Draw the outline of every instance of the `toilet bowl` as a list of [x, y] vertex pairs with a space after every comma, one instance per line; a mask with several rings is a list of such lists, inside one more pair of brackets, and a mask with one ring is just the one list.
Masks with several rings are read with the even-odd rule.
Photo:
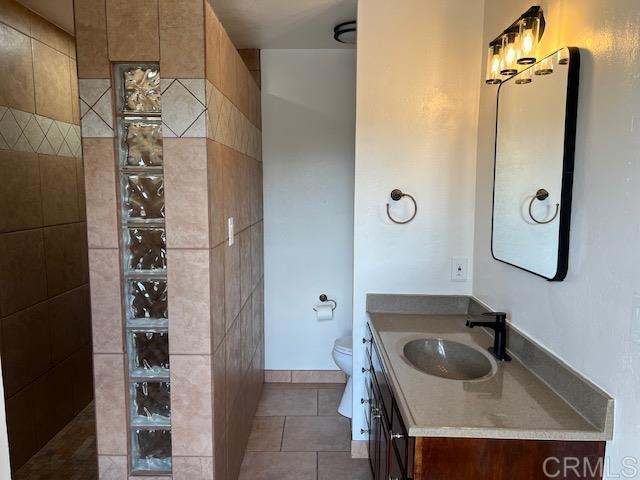
[[351, 418], [352, 416], [352, 372], [353, 374], [352, 336], [346, 336], [336, 339], [332, 353], [333, 358], [338, 367], [347, 375], [347, 382], [337, 412], [346, 417]]

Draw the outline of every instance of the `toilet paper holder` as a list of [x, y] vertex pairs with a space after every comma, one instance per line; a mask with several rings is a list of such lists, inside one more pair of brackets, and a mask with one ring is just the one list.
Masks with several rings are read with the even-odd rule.
[[[331, 308], [333, 312], [337, 307], [337, 303], [335, 300], [331, 299], [328, 298], [326, 294], [322, 294], [319, 296], [319, 300], [324, 303], [326, 302], [330, 302], [333, 304]], [[315, 306], [312, 310], [317, 311], [316, 307]]]

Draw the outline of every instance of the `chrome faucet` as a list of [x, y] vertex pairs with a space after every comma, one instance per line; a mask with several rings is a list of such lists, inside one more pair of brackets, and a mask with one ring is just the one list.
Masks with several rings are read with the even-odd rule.
[[511, 361], [511, 357], [506, 352], [506, 326], [507, 328], [506, 318], [507, 314], [503, 312], [486, 312], [481, 314], [484, 316], [491, 316], [495, 317], [495, 321], [479, 322], [467, 320], [465, 325], [470, 328], [476, 327], [476, 326], [489, 328], [494, 330], [494, 345], [488, 349], [498, 360], [505, 361]]

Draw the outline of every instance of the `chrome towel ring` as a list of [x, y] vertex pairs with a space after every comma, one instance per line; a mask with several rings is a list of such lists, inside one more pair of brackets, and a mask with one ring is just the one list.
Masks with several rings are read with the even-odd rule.
[[530, 218], [537, 224], [547, 224], [552, 222], [558, 216], [559, 212], [559, 203], [556, 203], [556, 209], [554, 215], [550, 219], [541, 221], [535, 218], [532, 211], [533, 204], [535, 200], [541, 201], [546, 200], [549, 196], [549, 192], [545, 189], [539, 189], [536, 193], [531, 199], [528, 210]]
[[399, 189], [393, 189], [390, 195], [392, 200], [397, 201], [404, 197], [410, 198], [413, 203], [414, 207], [414, 211], [410, 218], [406, 220], [402, 221], [394, 219], [391, 215], [389, 209], [390, 205], [391, 204], [387, 203], [386, 208], [387, 215], [391, 221], [397, 224], [406, 224], [412, 221], [415, 217], [417, 213], [418, 208], [417, 203], [414, 197], [410, 194], [404, 193]]

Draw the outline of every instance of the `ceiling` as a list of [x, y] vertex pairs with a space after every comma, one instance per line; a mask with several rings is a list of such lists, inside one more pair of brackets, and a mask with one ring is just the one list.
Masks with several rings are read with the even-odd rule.
[[20, 3], [69, 33], [74, 34], [73, 0], [18, 0]]
[[[353, 48], [353, 45], [346, 45], [336, 42], [333, 38], [333, 27], [339, 23], [356, 19], [357, 0], [211, 0], [217, 14], [237, 48], [286, 49], [314, 49]], [[70, 33], [74, 32], [73, 7], [73, 0], [19, 0], [22, 4]]]
[[357, 0], [212, 0], [216, 13], [237, 48], [286, 49], [319, 49], [354, 48], [354, 46], [341, 44], [333, 39], [333, 27], [342, 22], [356, 19]]

